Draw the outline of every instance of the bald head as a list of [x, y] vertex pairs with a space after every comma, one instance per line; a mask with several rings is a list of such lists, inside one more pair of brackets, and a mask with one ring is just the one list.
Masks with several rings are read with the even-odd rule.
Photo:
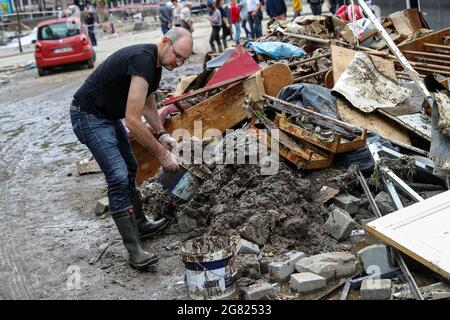
[[177, 43], [179, 41], [186, 42], [186, 44], [190, 44], [192, 49], [193, 42], [192, 35], [189, 31], [184, 28], [176, 27], [174, 27], [168, 31], [164, 36], [171, 40], [173, 44]]
[[191, 33], [187, 30], [183, 28], [174, 27], [167, 32], [162, 38], [158, 46], [159, 61], [160, 61], [162, 66], [169, 70], [172, 70], [180, 66], [189, 58], [192, 53], [193, 47], [193, 41]]

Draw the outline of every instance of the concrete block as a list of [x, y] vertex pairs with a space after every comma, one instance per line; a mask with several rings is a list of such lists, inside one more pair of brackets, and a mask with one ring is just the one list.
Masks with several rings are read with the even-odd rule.
[[348, 238], [351, 232], [355, 228], [355, 223], [350, 215], [346, 212], [335, 206], [330, 206], [331, 211], [329, 217], [324, 226], [324, 229], [329, 232], [332, 237], [339, 241], [342, 241]]
[[96, 160], [91, 160], [87, 158], [88, 159], [77, 160], [76, 163], [77, 168], [79, 175], [82, 175], [92, 173], [101, 173], [102, 171], [99, 166]]
[[261, 284], [256, 284], [252, 285], [245, 289], [244, 290], [244, 300], [259, 300], [271, 298], [275, 298], [277, 293], [280, 289], [280, 288], [279, 284], [259, 283]]
[[238, 278], [243, 277], [254, 279], [261, 279], [261, 272], [260, 265], [255, 254], [241, 254], [236, 256], [234, 264], [238, 273], [237, 276]]
[[260, 260], [259, 261], [261, 269], [261, 273], [264, 274], [265, 274], [269, 272], [269, 264], [273, 262], [275, 262], [279, 260], [279, 258], [272, 256], [273, 257], [266, 256], [264, 257]]
[[352, 215], [356, 214], [359, 210], [359, 207], [360, 199], [352, 195], [348, 194], [340, 194], [336, 196], [335, 196], [333, 200], [334, 203], [349, 214]]
[[382, 244], [377, 244], [366, 247], [358, 252], [358, 257], [367, 275], [376, 274], [383, 274], [389, 272], [393, 270], [389, 260], [389, 252], [386, 245]]
[[383, 191], [376, 195], [374, 199], [382, 215], [383, 215], [396, 211], [395, 207], [391, 200], [389, 194]]
[[238, 253], [241, 254], [258, 254], [260, 251], [258, 244], [254, 243], [244, 239], [241, 239], [238, 245]]
[[105, 213], [105, 212], [109, 210], [109, 201], [108, 197], [106, 197], [99, 200], [98, 201], [95, 208], [95, 214], [97, 215], [101, 215]]
[[360, 292], [361, 300], [387, 300], [391, 298], [391, 279], [367, 279], [362, 282]]
[[295, 265], [295, 269], [299, 272], [312, 272], [325, 278], [329, 281], [335, 279], [344, 278], [352, 275], [355, 273], [356, 269], [355, 257], [351, 253], [341, 252], [330, 252], [316, 255], [299, 260]]
[[295, 271], [295, 266], [296, 262], [297, 262], [305, 257], [305, 253], [298, 251], [293, 251], [286, 254], [287, 259], [283, 261], [273, 262], [269, 264], [269, 277], [275, 281], [282, 282], [288, 279], [291, 274]]
[[326, 286], [326, 280], [325, 278], [310, 272], [304, 272], [302, 273], [295, 273], [290, 276], [290, 288], [298, 292], [304, 293], [320, 289]]

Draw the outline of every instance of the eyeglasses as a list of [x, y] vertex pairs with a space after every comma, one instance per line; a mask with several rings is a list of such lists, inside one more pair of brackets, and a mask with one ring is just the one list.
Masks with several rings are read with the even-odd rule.
[[176, 61], [182, 64], [187, 60], [189, 61], [189, 57], [185, 57], [175, 51], [175, 48], [174, 48], [172, 40], [169, 39], [171, 45], [176, 58]]

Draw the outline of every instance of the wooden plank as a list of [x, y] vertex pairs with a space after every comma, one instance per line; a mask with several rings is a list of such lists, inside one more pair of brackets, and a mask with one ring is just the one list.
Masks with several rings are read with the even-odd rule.
[[[425, 43], [439, 44], [444, 45], [444, 37], [450, 36], [450, 27], [440, 30], [423, 37], [417, 39], [408, 43], [397, 46], [402, 52], [407, 51], [416, 51], [429, 52], [433, 52], [432, 48], [424, 46]], [[409, 53], [405, 53], [405, 57], [409, 60], [415, 60], [413, 55]]]
[[366, 225], [366, 230], [370, 233], [392, 246], [418, 261], [450, 281], [450, 190], [423, 201], [394, 212], [376, 220]]
[[288, 65], [281, 63], [277, 63], [261, 71], [264, 84], [265, 94], [276, 97], [282, 88], [293, 83], [293, 79], [292, 74]]
[[[400, 126], [395, 122], [377, 113], [364, 113], [348, 105], [348, 104], [343, 98], [337, 98], [337, 109], [342, 120], [351, 124], [376, 133], [380, 135], [405, 144], [411, 144], [411, 142], [407, 130]], [[334, 81], [336, 82], [348, 66], [356, 51], [332, 45], [333, 77]], [[396, 80], [395, 68], [392, 62], [380, 57], [372, 56], [375, 65], [379, 71]]]

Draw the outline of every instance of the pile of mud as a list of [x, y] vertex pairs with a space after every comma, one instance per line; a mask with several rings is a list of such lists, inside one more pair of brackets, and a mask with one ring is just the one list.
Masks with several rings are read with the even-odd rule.
[[[277, 172], [265, 176], [261, 171], [261, 166], [257, 164], [212, 164], [210, 168], [212, 172], [211, 178], [203, 182], [198, 191], [189, 201], [184, 201], [173, 196], [159, 185], [154, 178], [143, 185], [144, 207], [146, 214], [169, 216], [180, 232], [193, 232], [199, 229], [211, 234], [226, 235], [240, 234], [242, 238], [254, 242], [268, 250], [273, 250], [279, 253], [291, 250], [299, 250], [309, 254], [314, 254], [322, 251], [326, 245], [324, 241], [327, 235], [323, 228], [329, 212], [325, 204], [315, 201], [314, 197], [323, 185], [336, 187], [342, 190], [348, 183], [346, 180], [350, 175], [347, 170], [326, 169], [314, 172], [307, 172], [296, 169], [280, 158]], [[235, 151], [245, 147], [247, 154], [255, 146], [256, 140], [242, 131], [235, 133], [237, 140]], [[218, 150], [224, 150], [219, 143]]]

